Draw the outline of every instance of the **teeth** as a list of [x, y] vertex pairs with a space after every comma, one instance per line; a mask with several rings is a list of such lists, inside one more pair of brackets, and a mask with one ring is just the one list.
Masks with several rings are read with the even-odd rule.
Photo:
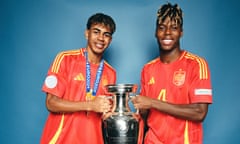
[[163, 43], [168, 44], [169, 44], [173, 41], [171, 40], [163, 40]]
[[97, 47], [103, 47], [103, 45], [101, 44], [96, 44]]

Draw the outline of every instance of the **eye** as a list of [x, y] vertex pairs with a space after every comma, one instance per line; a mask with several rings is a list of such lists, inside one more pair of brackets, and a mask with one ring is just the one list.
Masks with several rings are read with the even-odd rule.
[[177, 30], [178, 28], [178, 26], [176, 25], [174, 25], [172, 26], [171, 27], [172, 30]]
[[159, 25], [158, 29], [161, 30], [165, 30], [165, 26], [161, 25]]
[[111, 38], [112, 36], [112, 34], [107, 32], [108, 33], [104, 33], [104, 36], [108, 38]]
[[98, 34], [100, 32], [98, 30], [94, 30], [92, 31], [94, 34]]

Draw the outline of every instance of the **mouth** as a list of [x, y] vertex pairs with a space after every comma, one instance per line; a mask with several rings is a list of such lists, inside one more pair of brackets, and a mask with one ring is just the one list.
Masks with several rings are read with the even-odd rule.
[[162, 44], [167, 45], [171, 44], [173, 40], [169, 39], [164, 39], [163, 41], [162, 39]]
[[100, 43], [96, 43], [95, 46], [100, 49], [104, 48], [104, 44]]

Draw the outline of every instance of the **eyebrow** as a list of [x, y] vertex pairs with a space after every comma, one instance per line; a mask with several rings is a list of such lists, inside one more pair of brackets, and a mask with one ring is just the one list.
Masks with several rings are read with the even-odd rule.
[[[103, 33], [106, 34], [110, 34], [112, 37], [112, 33], [107, 31]], [[100, 32], [101, 30], [97, 28], [92, 28], [92, 30], [96, 30]]]

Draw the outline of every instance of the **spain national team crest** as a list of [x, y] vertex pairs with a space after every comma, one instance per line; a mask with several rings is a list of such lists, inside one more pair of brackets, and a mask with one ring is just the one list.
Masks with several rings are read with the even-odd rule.
[[103, 75], [102, 78], [102, 85], [104, 85], [104, 86], [108, 84], [108, 81], [107, 76]]
[[184, 84], [186, 75], [186, 72], [181, 69], [179, 69], [179, 70], [174, 72], [173, 79], [173, 84], [177, 85], [175, 86], [180, 86]]

